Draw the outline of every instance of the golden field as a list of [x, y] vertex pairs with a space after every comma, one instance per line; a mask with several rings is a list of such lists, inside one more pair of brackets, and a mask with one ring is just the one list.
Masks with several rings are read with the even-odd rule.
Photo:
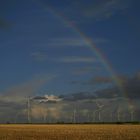
[[15, 125], [12, 124], [8, 125], [0, 125], [0, 140], [140, 140], [140, 125]]

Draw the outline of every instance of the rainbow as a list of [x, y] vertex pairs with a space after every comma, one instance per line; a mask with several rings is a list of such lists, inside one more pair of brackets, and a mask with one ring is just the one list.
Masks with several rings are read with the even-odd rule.
[[122, 95], [122, 97], [125, 97], [127, 99], [128, 105], [133, 106], [132, 104], [133, 104], [131, 100], [128, 98], [127, 94], [124, 89], [122, 83], [122, 82], [118, 76], [116, 75], [118, 75], [115, 71], [112, 66], [103, 53], [101, 53], [101, 52], [96, 46], [92, 40], [87, 36], [71, 22], [63, 15], [62, 14], [57, 12], [51, 7], [46, 5], [47, 4], [42, 3], [42, 1], [36, 0], [33, 1], [37, 2], [42, 8], [43, 6], [43, 10], [44, 10], [51, 13], [53, 15], [57, 17], [55, 18], [58, 18], [61, 22], [67, 26], [74, 32], [82, 38], [85, 42], [90, 50], [94, 52], [95, 56], [99, 59], [101, 63], [108, 72], [109, 72], [112, 79], [118, 88], [120, 92]]

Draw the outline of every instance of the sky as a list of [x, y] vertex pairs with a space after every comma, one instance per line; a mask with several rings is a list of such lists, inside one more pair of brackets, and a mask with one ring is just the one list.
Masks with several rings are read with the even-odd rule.
[[[131, 103], [130, 99], [133, 99], [133, 103], [136, 107], [137, 117], [138, 119], [139, 112], [138, 103], [140, 99], [140, 67], [139, 63], [140, 57], [140, 37], [140, 19], [139, 15], [140, 11], [139, 6], [139, 0], [85, 0], [34, 0], [6, 0], [1, 2], [0, 7], [1, 10], [0, 15], [0, 95], [2, 115], [6, 114], [10, 108], [10, 103], [13, 110], [15, 108], [25, 110], [26, 98], [37, 96], [51, 95], [62, 96], [67, 104], [67, 100], [71, 100], [77, 102], [78, 98], [81, 102], [79, 103], [82, 107], [82, 99], [86, 98], [87, 99], [92, 98], [95, 102], [95, 96], [102, 101], [105, 105], [107, 100], [110, 104], [113, 99], [124, 98], [123, 103], [125, 104], [124, 100], [128, 100], [127, 105]], [[61, 111], [63, 106], [60, 102], [59, 108]], [[37, 112], [38, 107], [34, 106], [35, 108], [33, 112]], [[92, 105], [87, 105], [86, 109], [90, 109]], [[52, 114], [56, 117], [59, 113]], [[7, 111], [3, 111], [3, 108], [7, 108]], [[115, 104], [113, 109], [115, 111], [116, 103]], [[122, 101], [117, 101], [122, 105]], [[56, 110], [53, 106], [51, 110]]]

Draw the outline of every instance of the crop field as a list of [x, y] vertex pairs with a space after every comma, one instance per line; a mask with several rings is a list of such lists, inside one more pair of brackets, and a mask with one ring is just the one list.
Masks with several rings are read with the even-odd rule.
[[12, 124], [8, 125], [0, 125], [0, 140], [140, 140], [140, 125], [15, 125]]

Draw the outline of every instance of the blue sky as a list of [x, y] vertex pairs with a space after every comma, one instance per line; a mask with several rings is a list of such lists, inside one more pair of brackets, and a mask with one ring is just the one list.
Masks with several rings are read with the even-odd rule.
[[[98, 77], [110, 76], [110, 73], [104, 68], [99, 59], [86, 43], [84, 39], [76, 32], [74, 28], [70, 27], [67, 23], [72, 23], [74, 27], [81, 31], [86, 37], [91, 39], [96, 46], [102, 53], [118, 75], [124, 75], [131, 76], [138, 72], [139, 72], [140, 47], [139, 36], [140, 35], [139, 24], [140, 20], [139, 15], [140, 11], [138, 6], [140, 1], [136, 0], [130, 0], [126, 1], [116, 0], [101, 0], [100, 3], [96, 0], [83, 0], [79, 2], [78, 0], [63, 0], [59, 1], [53, 0], [35, 0], [26, 1], [13, 0], [15, 1], [6, 0], [1, 3], [0, 7], [1, 11], [0, 18], [1, 25], [0, 30], [0, 68], [1, 66], [0, 75], [0, 88], [1, 92], [19, 84], [23, 84], [37, 76], [42, 77], [50, 74], [53, 78], [38, 92], [49, 92], [54, 91], [56, 94], [76, 92], [81, 90], [83, 91], [92, 90], [94, 87], [87, 85], [80, 85], [70, 84], [74, 81], [80, 81], [84, 82], [89, 80], [92, 77], [100, 76]], [[63, 20], [67, 20], [67, 22]]]

